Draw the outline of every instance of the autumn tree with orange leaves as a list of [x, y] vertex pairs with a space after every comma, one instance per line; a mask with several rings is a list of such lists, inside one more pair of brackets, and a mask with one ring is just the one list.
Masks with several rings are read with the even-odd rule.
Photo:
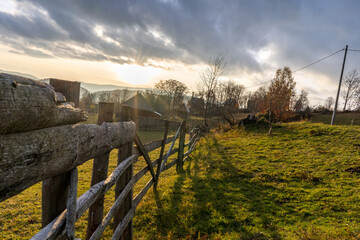
[[282, 69], [278, 69], [275, 77], [271, 82], [269, 87], [267, 97], [268, 95], [269, 108], [272, 114], [272, 119], [280, 121], [286, 121], [290, 117], [292, 113], [291, 109], [291, 104], [295, 96], [295, 86], [296, 84], [292, 76], [292, 73], [289, 67], [285, 67]]

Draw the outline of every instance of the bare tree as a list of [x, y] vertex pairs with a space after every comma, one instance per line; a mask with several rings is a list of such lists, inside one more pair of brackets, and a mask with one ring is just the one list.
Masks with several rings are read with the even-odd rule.
[[169, 110], [175, 110], [179, 108], [183, 101], [184, 94], [188, 92], [188, 90], [187, 86], [183, 83], [179, 81], [172, 79], [168, 79], [170, 80], [159, 80], [161, 81], [155, 84], [155, 89], [159, 91], [161, 95], [165, 95], [168, 99], [168, 104]]
[[268, 97], [267, 91], [268, 93], [268, 89], [264, 87], [260, 87], [258, 90], [253, 93], [249, 93], [247, 104], [247, 109], [252, 112], [263, 112], [267, 110], [268, 110], [269, 106]]
[[325, 101], [324, 107], [328, 110], [331, 110], [332, 106], [334, 103], [334, 98], [332, 97], [328, 97]]
[[103, 91], [99, 92], [98, 99], [99, 97], [99, 102], [110, 102], [111, 100], [111, 91]]
[[345, 111], [347, 107], [347, 106], [351, 108], [353, 101], [360, 86], [360, 79], [359, 74], [356, 69], [355, 69], [351, 71], [346, 75], [344, 80], [342, 84], [344, 89], [341, 94], [344, 100], [344, 104], [343, 111]]
[[111, 91], [111, 95], [110, 98], [112, 102], [121, 104], [123, 102], [127, 99], [130, 93], [128, 89], [126, 88], [124, 89], [119, 89]]
[[115, 103], [121, 103], [121, 100], [122, 94], [120, 89], [116, 89], [118, 90], [113, 90], [111, 93], [111, 101]]
[[130, 94], [130, 91], [126, 88], [124, 89], [122, 89], [121, 103], [126, 101]]
[[96, 96], [95, 98], [95, 94], [90, 92], [86, 90], [83, 94], [80, 100], [80, 107], [88, 112], [90, 112], [95, 109], [95, 105], [94, 107]]
[[200, 79], [198, 83], [197, 81], [197, 86], [199, 95], [203, 95], [204, 96], [205, 104], [205, 112], [204, 116], [205, 120], [205, 123], [207, 123], [208, 112], [210, 108], [214, 103], [216, 99], [215, 98], [215, 91], [218, 84], [219, 76], [223, 75], [226, 65], [226, 64], [223, 57], [222, 56], [218, 56], [217, 58], [211, 59], [210, 60], [206, 69], [201, 73], [200, 74]]
[[293, 106], [295, 112], [299, 112], [303, 111], [307, 108], [309, 104], [308, 95], [308, 91], [304, 89], [302, 89], [300, 93], [296, 98], [295, 96], [294, 106], [294, 108]]
[[239, 107], [244, 106], [245, 100], [245, 88], [243, 85], [239, 84], [234, 81], [230, 80], [226, 80], [228, 81], [221, 82], [219, 83], [217, 88], [216, 89], [216, 96], [217, 102], [219, 102], [221, 106], [223, 117], [226, 119], [230, 119], [234, 120], [233, 114], [237, 112], [241, 108]]

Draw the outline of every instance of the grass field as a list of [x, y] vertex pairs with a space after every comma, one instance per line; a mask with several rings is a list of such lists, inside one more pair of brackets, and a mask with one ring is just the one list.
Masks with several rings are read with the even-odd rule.
[[[28, 239], [37, 233], [41, 228], [41, 183], [38, 183], [19, 194], [5, 201], [0, 203], [0, 239]], [[79, 196], [88, 190], [90, 186], [92, 167], [92, 160], [91, 160], [78, 167], [79, 172], [78, 195]], [[141, 131], [137, 133], [144, 143], [163, 138], [163, 132], [147, 131]], [[78, 238], [85, 239], [87, 219], [87, 211], [76, 224], [76, 237]], [[114, 187], [105, 195], [105, 214], [109, 210], [114, 201]], [[134, 190], [134, 196], [141, 190], [150, 179], [151, 177], [150, 172], [135, 185]], [[113, 150], [110, 155], [109, 166], [109, 174], [115, 169], [117, 161], [117, 150]], [[143, 158], [140, 158], [134, 165], [134, 173], [135, 173], [142, 169], [146, 164]], [[175, 165], [174, 167], [161, 174], [161, 178], [167, 178], [170, 176], [176, 176]], [[159, 155], [159, 150], [155, 150], [149, 154], [152, 160], [155, 160]], [[110, 239], [111, 237], [112, 230], [108, 228], [105, 233], [103, 239]], [[168, 161], [169, 162], [176, 158], [178, 154], [174, 154]], [[166, 147], [167, 150], [170, 145], [169, 143]], [[157, 188], [161, 188], [161, 184], [159, 184]]]
[[[335, 123], [335, 124], [340, 125], [351, 125], [352, 122], [353, 124], [354, 125], [360, 125], [360, 112], [346, 112], [344, 113], [340, 112], [336, 114]], [[332, 116], [332, 112], [324, 114], [317, 113], [314, 113], [312, 117], [311, 121], [315, 123], [321, 123], [330, 124]]]
[[[360, 166], [359, 158], [360, 144], [360, 128], [356, 126], [334, 126], [310, 123], [293, 123], [274, 126], [272, 137], [267, 135], [267, 129], [252, 128], [212, 133], [200, 141], [192, 155], [191, 160], [184, 165], [185, 173], [176, 175], [175, 167], [161, 175], [157, 194], [150, 190], [138, 207], [134, 221], [134, 239], [360, 239], [360, 175], [356, 171], [356, 167]], [[39, 230], [41, 213], [41, 185], [37, 184], [23, 193], [0, 204], [0, 239], [27, 239]], [[80, 167], [79, 196], [90, 186], [91, 160]], [[84, 239], [85, 225], [87, 213], [77, 225], [78, 237]], [[113, 190], [106, 195], [106, 212], [113, 201]], [[115, 150], [111, 155], [109, 172], [114, 169], [116, 160]], [[135, 186], [135, 193], [141, 189], [150, 177], [148, 176]], [[135, 172], [140, 169], [144, 161], [140, 160], [135, 166]], [[104, 239], [109, 239], [112, 230], [107, 230]], [[156, 157], [158, 153], [153, 153], [152, 158]]]
[[360, 136], [360, 128], [352, 126], [332, 126], [308, 123], [293, 123], [280, 125], [273, 129], [273, 136], [269, 137], [264, 129], [235, 130], [224, 133], [215, 133], [204, 138], [198, 146], [189, 163], [185, 165], [186, 171], [183, 175], [175, 175], [161, 181], [163, 186], [156, 196], [149, 196], [138, 210], [135, 220], [135, 238], [140, 239], [287, 239], [360, 239], [360, 197], [359, 192], [360, 182], [359, 175], [345, 170], [359, 166]]

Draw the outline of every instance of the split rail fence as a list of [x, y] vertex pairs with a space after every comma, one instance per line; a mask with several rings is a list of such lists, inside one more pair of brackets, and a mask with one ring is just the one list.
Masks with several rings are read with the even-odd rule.
[[[186, 130], [186, 121], [181, 122], [174, 136], [168, 137], [169, 121], [165, 122], [163, 138], [145, 145], [136, 133], [135, 123], [122, 118], [122, 122], [112, 123], [113, 109], [113, 103], [100, 103], [97, 124], [70, 124], [50, 127], [24, 132], [5, 134], [0, 135], [0, 147], [1, 151], [0, 160], [0, 202], [6, 200], [38, 182], [43, 180], [42, 195], [42, 230], [32, 237], [33, 240], [44, 239], [75, 239], [75, 222], [89, 209], [88, 225], [86, 239], [100, 239], [104, 231], [112, 222], [113, 232], [112, 239], [132, 239], [133, 234], [132, 223], [136, 208], [149, 189], [153, 186], [155, 191], [162, 172], [176, 166], [178, 172], [183, 171], [183, 165], [193, 150], [200, 136], [199, 130], [195, 128], [190, 132], [189, 142], [185, 143]], [[78, 172], [77, 167], [90, 159], [94, 159], [91, 186], [85, 193], [77, 198]], [[104, 194], [110, 190], [115, 184], [115, 201], [104, 217]], [[118, 149], [118, 164], [114, 171], [108, 176], [109, 154], [114, 149]], [[140, 192], [134, 196], [133, 187], [147, 172], [151, 172], [151, 178]], [[133, 165], [141, 155], [144, 159], [147, 165], [137, 173], [133, 174]], [[160, 149], [159, 157], [155, 159], [149, 158], [149, 152], [156, 150]], [[64, 87], [74, 83], [57, 80], [53, 80], [54, 86], [58, 83]], [[176, 159], [170, 162], [169, 158], [177, 153]], [[6, 81], [4, 87], [14, 87], [13, 81], [9, 86]], [[165, 153], [165, 145], [170, 144], [169, 149]], [[62, 88], [58, 86], [54, 89], [60, 92]], [[17, 86], [20, 90], [26, 84]], [[71, 94], [66, 97], [71, 100]], [[178, 146], [174, 145], [178, 139]], [[23, 147], [24, 143], [31, 143]]]

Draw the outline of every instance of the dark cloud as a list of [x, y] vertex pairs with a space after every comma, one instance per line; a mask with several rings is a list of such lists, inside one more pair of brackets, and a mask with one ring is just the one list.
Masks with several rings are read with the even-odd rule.
[[[360, 34], [357, 30], [360, 19], [358, 12], [360, 1], [324, 1], [279, 0], [275, 1], [257, 0], [250, 1], [240, 0], [211, 1], [205, 0], [190, 1], [170, 0], [126, 0], [120, 1], [72, 0], [18, 0], [17, 4], [23, 14], [11, 14], [0, 11], [0, 29], [3, 35], [1, 42], [14, 47], [14, 51], [20, 51], [14, 46], [21, 43], [25, 47], [19, 52], [38, 57], [50, 57], [39, 48], [51, 52], [53, 56], [75, 58], [98, 61], [112, 61], [120, 64], [132, 62], [119, 57], [123, 56], [134, 59], [137, 64], [143, 65], [150, 59], [179, 61], [190, 64], [206, 62], [212, 57], [223, 54], [228, 64], [228, 73], [235, 73], [241, 71], [262, 71], [267, 69], [270, 65], [259, 63], [251, 52], [256, 52], [266, 47], [272, 47], [276, 50], [271, 60], [280, 67], [287, 65], [295, 69], [327, 55], [347, 45], [360, 47]], [[338, 57], [327, 60], [327, 65], [320, 65], [309, 70], [320, 71], [330, 76], [338, 74]]]

